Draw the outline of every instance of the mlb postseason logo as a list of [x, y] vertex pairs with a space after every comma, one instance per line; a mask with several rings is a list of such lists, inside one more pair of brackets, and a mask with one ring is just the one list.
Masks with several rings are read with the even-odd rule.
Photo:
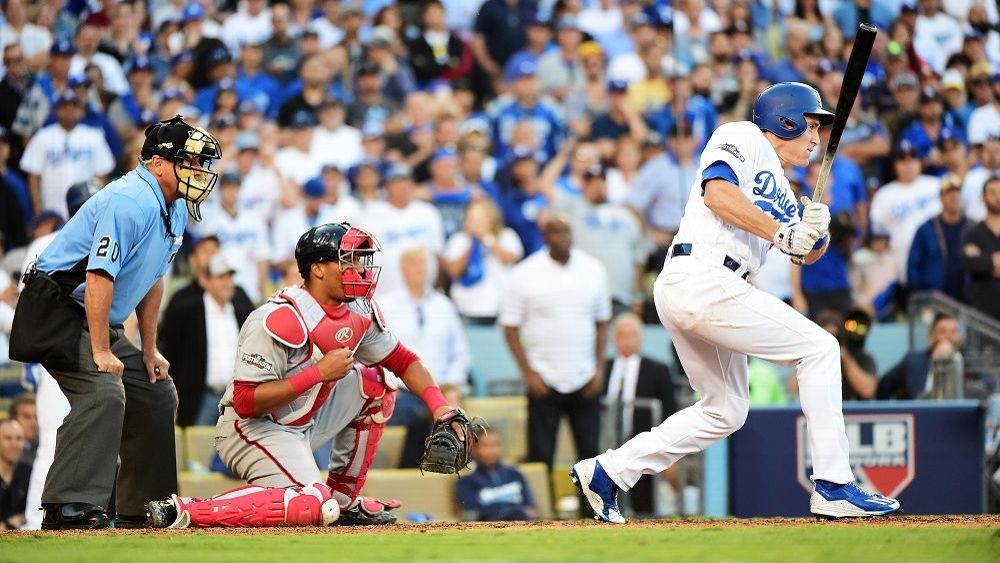
[[[846, 431], [850, 445], [850, 463], [860, 486], [890, 497], [897, 497], [915, 478], [915, 427], [913, 414], [845, 414]], [[810, 493], [813, 489], [813, 484], [810, 478], [812, 467], [804, 415], [797, 418], [796, 429], [798, 482]]]

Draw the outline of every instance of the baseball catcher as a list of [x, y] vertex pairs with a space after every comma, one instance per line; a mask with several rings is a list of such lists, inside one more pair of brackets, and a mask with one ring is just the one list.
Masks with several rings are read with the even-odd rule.
[[[240, 333], [234, 377], [221, 401], [215, 448], [230, 471], [251, 484], [205, 500], [178, 497], [147, 503], [147, 514], [152, 527], [339, 525], [386, 524], [396, 522], [391, 510], [399, 506], [398, 501], [375, 499], [361, 494], [385, 426], [393, 412], [398, 375], [412, 392], [423, 399], [436, 423], [432, 436], [427, 441], [423, 467], [427, 472], [454, 473], [466, 466], [471, 445], [486, 425], [449, 405], [425, 365], [388, 330], [373, 296], [380, 270], [373, 259], [381, 247], [371, 234], [347, 223], [318, 225], [301, 236], [294, 252], [304, 285], [282, 289], [249, 316]], [[312, 451], [333, 441], [325, 484], [316, 482], [319, 472]]]

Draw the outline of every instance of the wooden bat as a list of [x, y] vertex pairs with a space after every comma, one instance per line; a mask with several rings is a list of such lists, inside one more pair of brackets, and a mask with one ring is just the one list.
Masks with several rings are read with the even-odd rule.
[[877, 28], [871, 23], [861, 23], [857, 32], [845, 71], [829, 139], [825, 151], [824, 156], [812, 198], [813, 202], [821, 202], [823, 192], [826, 187], [834, 158], [847, 121], [850, 115], [863, 79], [866, 67], [877, 32]]

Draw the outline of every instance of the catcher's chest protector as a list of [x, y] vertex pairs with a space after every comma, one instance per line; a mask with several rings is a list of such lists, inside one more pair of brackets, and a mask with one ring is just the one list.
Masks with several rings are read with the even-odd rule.
[[264, 320], [265, 330], [278, 341], [292, 348], [301, 348], [310, 342], [324, 354], [332, 350], [345, 347], [355, 350], [372, 322], [372, 317], [362, 315], [349, 308], [348, 304], [342, 304], [332, 311], [325, 309], [304, 289], [297, 287], [289, 287], [276, 294], [271, 300], [280, 304], [267, 314]]

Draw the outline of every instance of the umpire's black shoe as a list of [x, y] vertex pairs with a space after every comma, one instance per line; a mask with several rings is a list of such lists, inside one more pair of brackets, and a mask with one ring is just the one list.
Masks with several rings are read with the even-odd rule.
[[84, 503], [68, 503], [62, 504], [49, 503], [43, 504], [44, 514], [42, 524], [42, 530], [99, 529], [109, 527], [109, 519], [103, 507]]

